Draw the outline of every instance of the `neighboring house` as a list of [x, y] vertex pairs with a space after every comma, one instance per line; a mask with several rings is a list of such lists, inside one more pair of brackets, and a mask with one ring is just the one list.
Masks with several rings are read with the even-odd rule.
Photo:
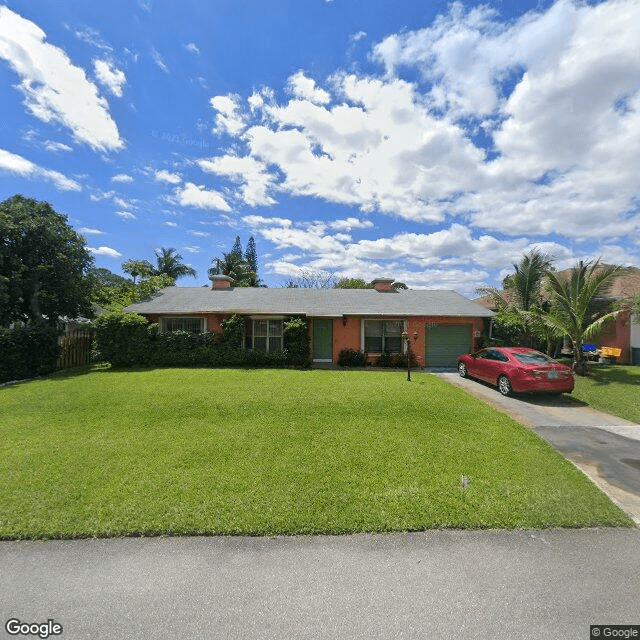
[[[618, 363], [624, 364], [629, 363], [640, 364], [640, 318], [634, 318], [627, 312], [622, 312], [610, 325], [594, 337], [589, 339], [589, 343], [595, 343], [599, 348], [608, 347], [621, 350], [621, 354], [617, 359]], [[640, 292], [640, 269], [633, 267], [629, 267], [621, 274], [613, 279], [605, 295], [595, 301], [611, 303], [621, 302]], [[474, 300], [474, 302], [493, 310], [497, 310], [495, 303], [489, 295]], [[558, 273], [559, 276], [569, 275], [571, 270], [569, 269]]]
[[401, 335], [405, 330], [409, 337], [412, 352], [422, 367], [456, 367], [457, 356], [475, 349], [479, 338], [487, 335], [486, 326], [494, 313], [453, 291], [429, 290], [391, 290], [392, 279], [376, 279], [372, 289], [234, 288], [232, 279], [226, 276], [214, 276], [212, 288], [166, 287], [148, 301], [132, 304], [125, 310], [138, 313], [159, 324], [160, 331], [186, 330], [196, 332], [221, 332], [221, 322], [234, 314], [246, 317], [245, 348], [271, 351], [283, 349], [283, 322], [289, 317], [302, 316], [308, 320], [313, 361], [317, 363], [337, 363], [340, 352], [345, 349], [367, 352], [372, 361], [382, 353], [402, 353], [405, 349]]

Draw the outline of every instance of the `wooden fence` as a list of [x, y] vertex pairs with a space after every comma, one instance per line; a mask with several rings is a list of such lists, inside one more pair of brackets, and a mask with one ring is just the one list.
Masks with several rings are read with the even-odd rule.
[[81, 329], [68, 332], [59, 339], [61, 349], [61, 353], [57, 365], [57, 369], [64, 369], [79, 365], [90, 364], [91, 360], [91, 352], [92, 346], [95, 336], [95, 331], [87, 329]]

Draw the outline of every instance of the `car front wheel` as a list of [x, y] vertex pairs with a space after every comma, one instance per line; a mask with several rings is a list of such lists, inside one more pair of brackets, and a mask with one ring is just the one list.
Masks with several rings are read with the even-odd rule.
[[497, 384], [498, 389], [501, 394], [505, 396], [510, 396], [513, 391], [512, 386], [509, 380], [505, 375], [501, 375], [498, 379]]
[[467, 366], [463, 362], [459, 362], [458, 365], [458, 370], [459, 374], [462, 378], [466, 378], [468, 374]]

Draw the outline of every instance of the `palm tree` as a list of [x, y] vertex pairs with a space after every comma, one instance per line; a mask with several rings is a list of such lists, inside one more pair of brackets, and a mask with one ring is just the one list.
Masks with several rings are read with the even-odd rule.
[[598, 295], [602, 295], [615, 277], [624, 269], [616, 265], [604, 265], [598, 260], [594, 262], [580, 262], [566, 278], [549, 270], [546, 274], [547, 290], [550, 297], [550, 310], [547, 314], [537, 311], [534, 315], [559, 336], [567, 336], [571, 341], [573, 352], [573, 370], [580, 375], [586, 375], [586, 362], [582, 348], [585, 341], [600, 331], [608, 320], [616, 316], [621, 310], [614, 310], [595, 317], [589, 314]]
[[191, 267], [182, 263], [182, 256], [176, 252], [174, 248], [161, 248], [155, 251], [157, 262], [157, 267], [155, 270], [155, 275], [167, 275], [175, 280], [184, 276], [191, 276], [195, 278], [197, 274], [195, 270]]
[[499, 316], [505, 324], [517, 328], [517, 332], [522, 332], [524, 339], [531, 345], [534, 333], [547, 340], [548, 332], [540, 331], [540, 326], [529, 312], [542, 306], [541, 289], [545, 275], [552, 270], [553, 257], [534, 248], [529, 253], [525, 254], [518, 264], [513, 264], [515, 273], [506, 277], [503, 282], [503, 291], [490, 287], [482, 287], [478, 292], [491, 297], [499, 312]]
[[216, 257], [213, 261], [213, 266], [208, 271], [209, 276], [220, 275], [225, 275], [233, 278], [235, 287], [256, 287], [260, 286], [260, 282], [256, 274], [240, 254], [233, 250], [228, 253], [223, 253], [222, 259]]

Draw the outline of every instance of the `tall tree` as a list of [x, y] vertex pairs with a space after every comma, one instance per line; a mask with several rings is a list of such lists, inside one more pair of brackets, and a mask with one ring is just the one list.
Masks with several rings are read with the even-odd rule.
[[208, 271], [210, 277], [216, 275], [225, 275], [233, 278], [235, 287], [251, 287], [260, 286], [256, 273], [252, 271], [242, 255], [238, 255], [234, 250], [228, 253], [223, 253], [223, 258], [217, 258], [213, 260], [213, 265]]
[[541, 308], [543, 304], [542, 295], [542, 284], [546, 274], [553, 269], [552, 265], [553, 259], [549, 254], [534, 249], [523, 256], [519, 263], [513, 265], [514, 273], [507, 276], [503, 281], [503, 290], [490, 287], [479, 288], [478, 292], [491, 297], [498, 310], [497, 324], [503, 326], [505, 332], [513, 337], [519, 335], [521, 339], [531, 345], [535, 335], [544, 340], [548, 340], [549, 334], [529, 312], [537, 308]]
[[0, 325], [8, 325], [16, 321], [34, 322], [55, 324], [60, 317], [90, 316], [92, 312], [91, 299], [91, 281], [86, 277], [94, 260], [85, 245], [85, 240], [68, 225], [66, 216], [58, 213], [47, 203], [16, 195], [0, 204]]
[[154, 266], [147, 260], [127, 260], [122, 265], [122, 270], [132, 276], [135, 285], [137, 277], [144, 279], [148, 278], [154, 274], [155, 270]]
[[243, 251], [240, 236], [236, 236], [236, 237], [231, 253], [238, 255], [241, 259], [243, 256]]
[[251, 236], [248, 241], [244, 256], [244, 258], [250, 269], [257, 274], [258, 272], [258, 261], [256, 245], [253, 236]]
[[580, 375], [586, 375], [586, 361], [582, 348], [585, 341], [599, 332], [608, 320], [620, 313], [620, 309], [592, 314], [595, 299], [604, 294], [614, 278], [622, 273], [623, 268], [616, 265], [604, 265], [598, 261], [581, 262], [571, 270], [568, 276], [564, 277], [551, 271], [547, 271], [546, 278], [551, 307], [547, 314], [537, 310], [534, 314], [539, 320], [556, 332], [557, 336], [569, 336], [573, 351], [573, 369]]
[[186, 276], [190, 276], [195, 278], [197, 274], [195, 270], [191, 267], [182, 263], [182, 256], [176, 252], [174, 248], [161, 248], [155, 251], [157, 266], [155, 270], [155, 275], [166, 275], [176, 280], [181, 277]]

